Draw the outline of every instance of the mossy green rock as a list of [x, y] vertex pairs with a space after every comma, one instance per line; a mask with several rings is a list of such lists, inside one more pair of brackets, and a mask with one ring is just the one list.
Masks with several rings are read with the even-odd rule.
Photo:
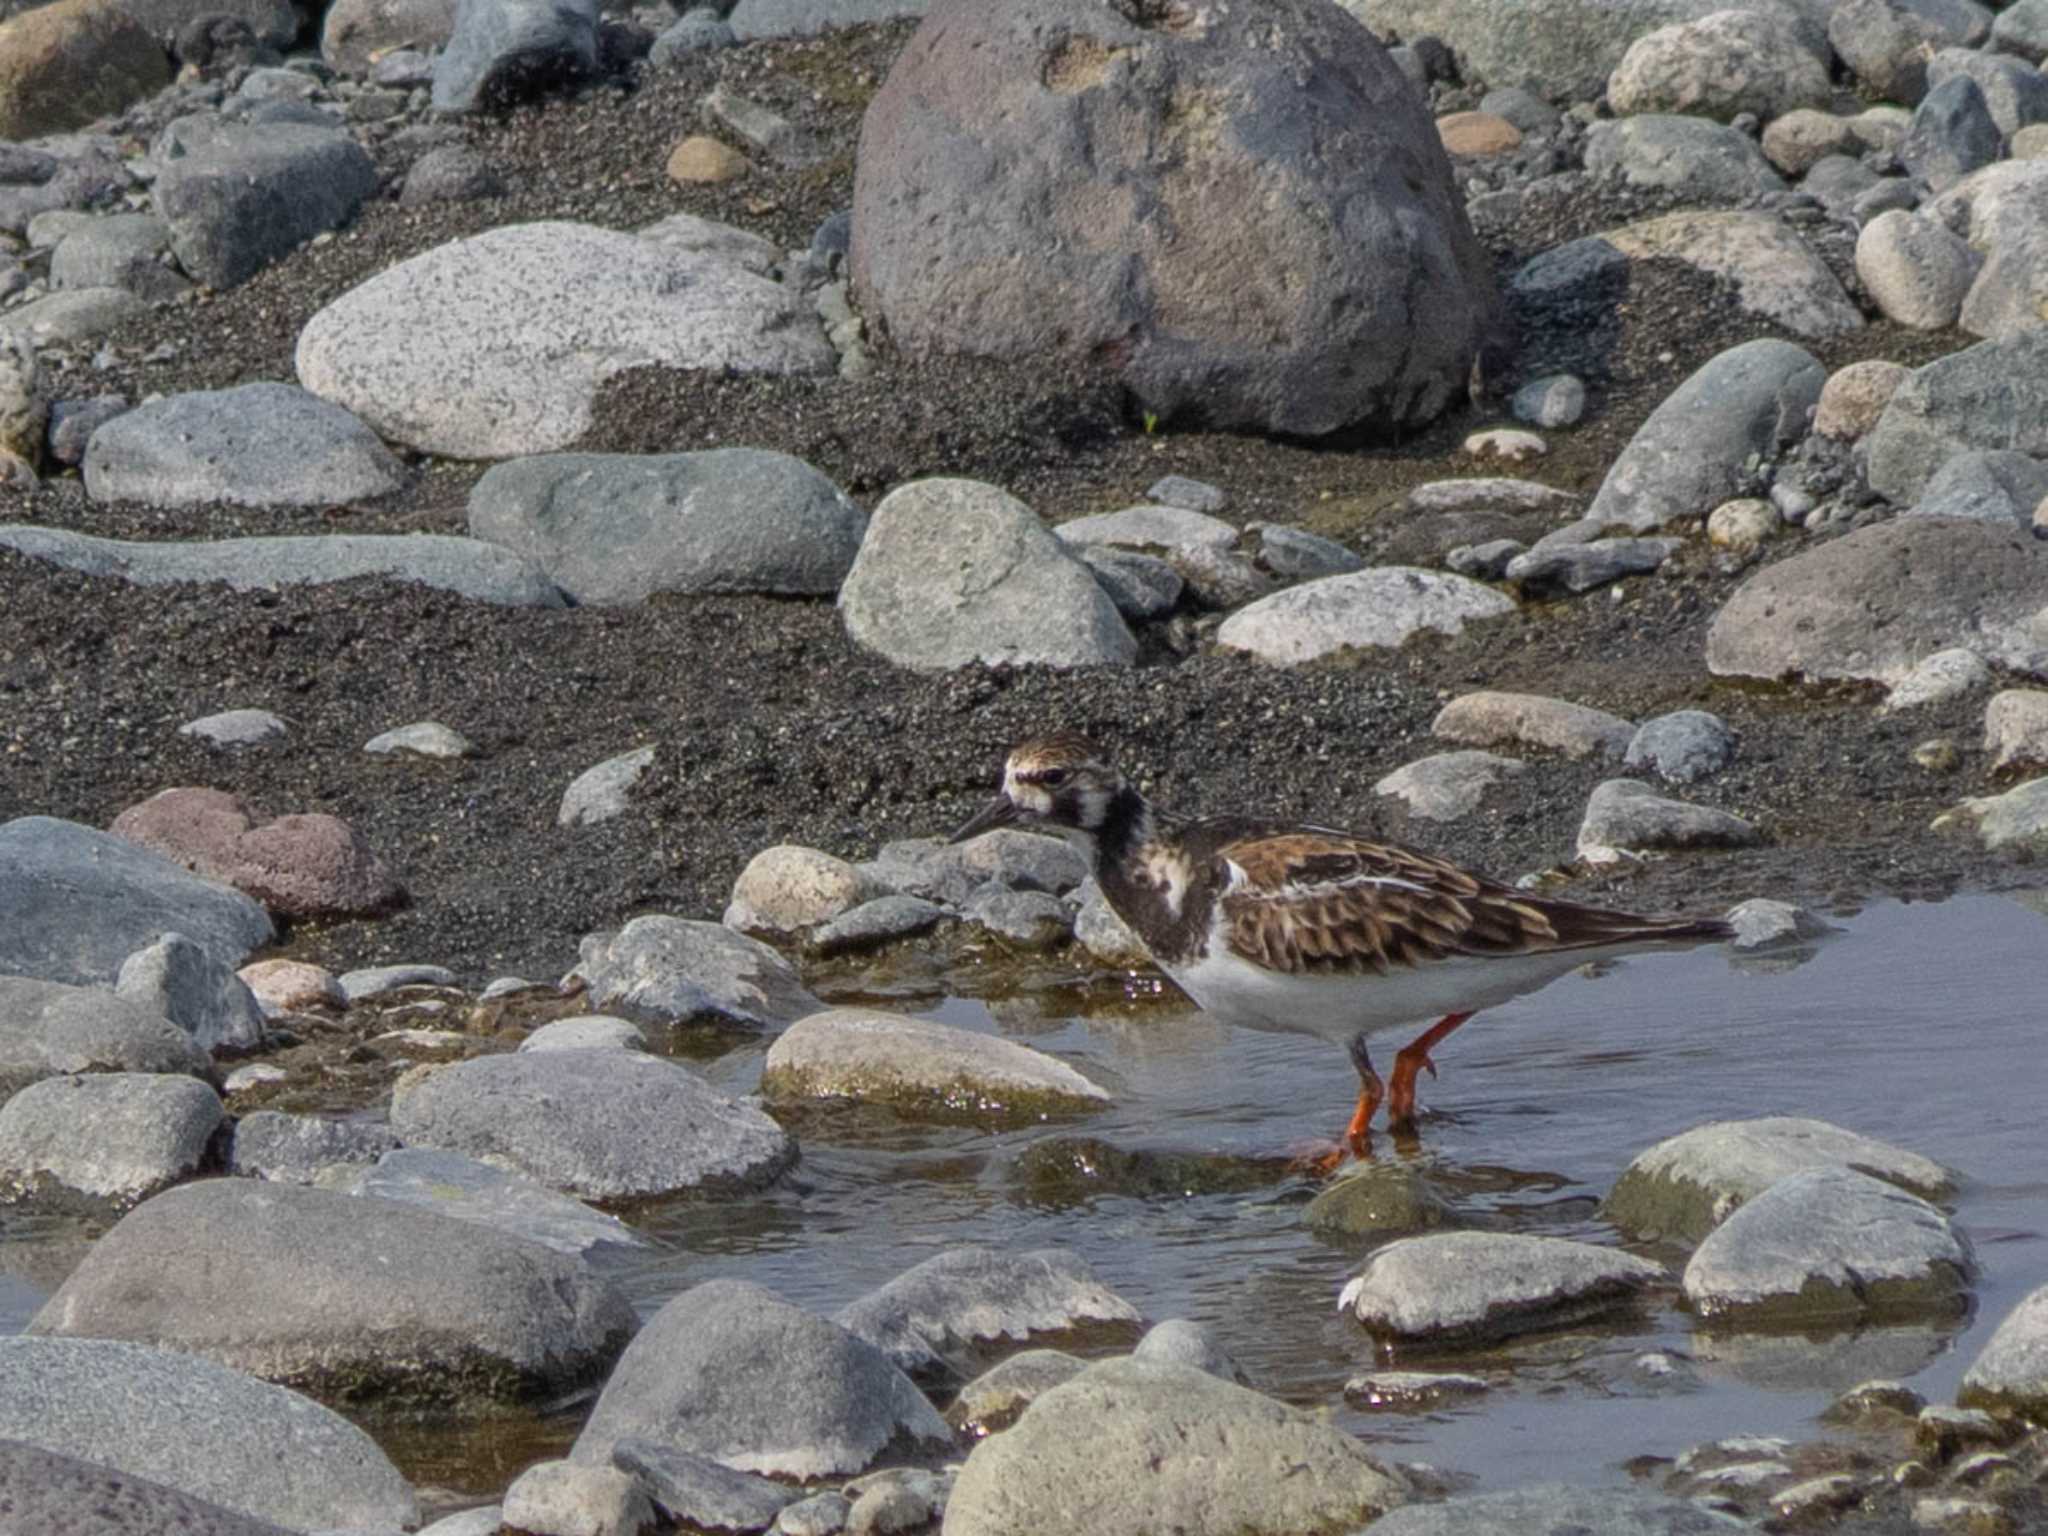
[[1303, 1221], [1320, 1233], [1354, 1235], [1425, 1230], [1454, 1224], [1454, 1213], [1415, 1170], [1394, 1164], [1362, 1163], [1320, 1192], [1307, 1207]]

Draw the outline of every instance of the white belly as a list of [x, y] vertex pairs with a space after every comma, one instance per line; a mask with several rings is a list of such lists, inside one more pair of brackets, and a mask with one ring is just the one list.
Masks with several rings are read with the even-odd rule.
[[1396, 968], [1386, 975], [1336, 976], [1266, 972], [1220, 950], [1219, 944], [1208, 957], [1190, 966], [1166, 967], [1168, 974], [1200, 1007], [1229, 1023], [1257, 1029], [1312, 1034], [1344, 1042], [1356, 1033], [1408, 1025], [1420, 1030], [1447, 1014], [1477, 1012], [1533, 991], [1588, 963], [1617, 954], [1669, 946], [1645, 945], [1491, 958], [1462, 958], [1431, 962], [1418, 968]]

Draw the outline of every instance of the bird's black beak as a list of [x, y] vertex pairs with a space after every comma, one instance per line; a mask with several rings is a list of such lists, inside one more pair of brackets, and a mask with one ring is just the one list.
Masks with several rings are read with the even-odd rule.
[[951, 844], [958, 844], [986, 832], [1014, 824], [1019, 816], [1018, 808], [1007, 795], [999, 794], [990, 803], [953, 833], [947, 841]]

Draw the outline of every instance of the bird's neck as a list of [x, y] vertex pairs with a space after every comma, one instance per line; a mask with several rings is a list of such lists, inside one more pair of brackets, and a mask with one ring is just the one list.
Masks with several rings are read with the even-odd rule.
[[1148, 800], [1134, 787], [1123, 785], [1110, 802], [1105, 817], [1093, 834], [1096, 871], [1099, 878], [1105, 870], [1122, 865], [1132, 853], [1154, 841], [1160, 817]]

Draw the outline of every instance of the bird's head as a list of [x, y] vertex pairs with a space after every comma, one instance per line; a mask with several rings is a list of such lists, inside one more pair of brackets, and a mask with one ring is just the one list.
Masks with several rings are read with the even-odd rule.
[[1006, 758], [1001, 791], [991, 803], [953, 834], [950, 841], [956, 844], [999, 827], [1014, 825], [1093, 836], [1103, 827], [1126, 781], [1090, 742], [1078, 735], [1062, 733], [1029, 741], [1014, 748]]

